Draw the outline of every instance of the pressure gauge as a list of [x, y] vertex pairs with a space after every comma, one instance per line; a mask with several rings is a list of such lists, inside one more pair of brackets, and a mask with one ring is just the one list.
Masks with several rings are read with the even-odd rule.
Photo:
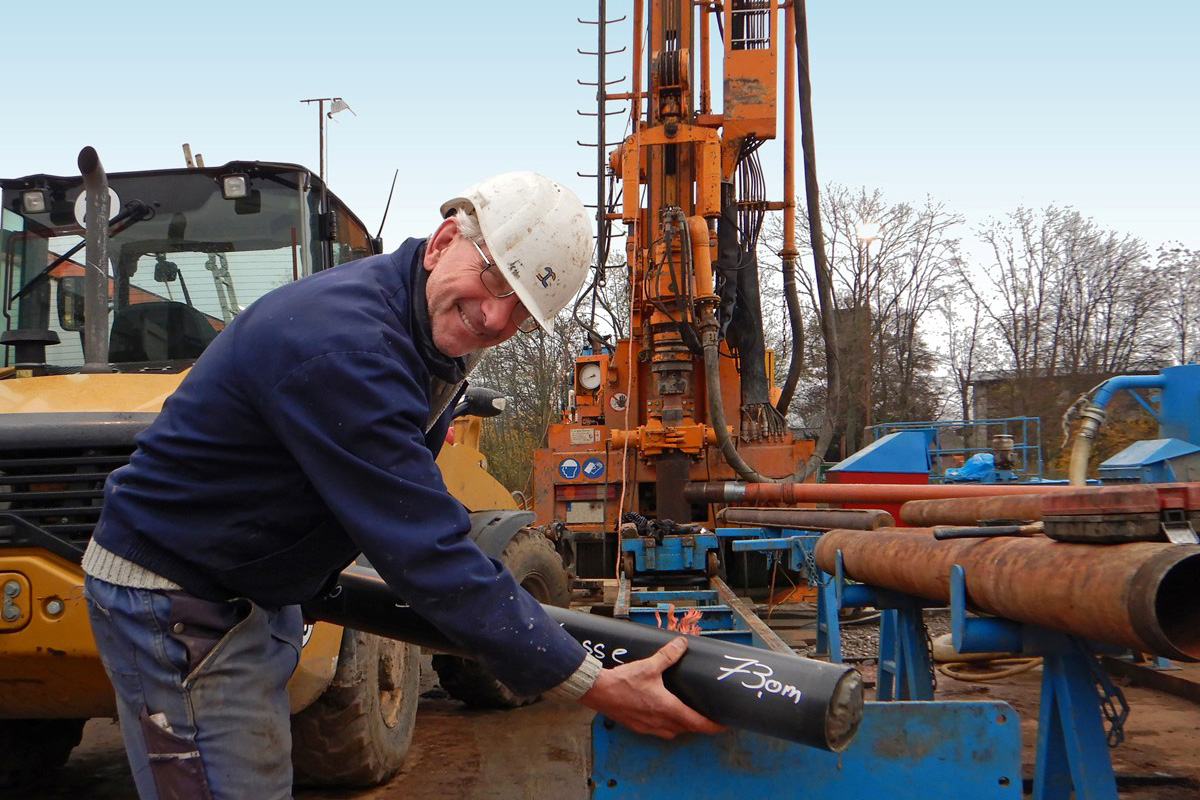
[[593, 362], [589, 362], [580, 366], [579, 373], [579, 383], [582, 388], [589, 391], [594, 391], [600, 386], [602, 377], [602, 372], [600, 364]]

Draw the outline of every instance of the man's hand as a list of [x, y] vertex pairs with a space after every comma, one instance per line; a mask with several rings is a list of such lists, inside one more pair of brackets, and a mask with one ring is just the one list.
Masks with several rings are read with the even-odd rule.
[[690, 708], [665, 688], [661, 676], [664, 671], [679, 660], [687, 650], [687, 640], [683, 637], [677, 637], [662, 647], [657, 653], [644, 659], [601, 671], [592, 688], [578, 700], [581, 704], [606, 716], [636, 733], [649, 734], [668, 739], [687, 732], [717, 733], [726, 729]]

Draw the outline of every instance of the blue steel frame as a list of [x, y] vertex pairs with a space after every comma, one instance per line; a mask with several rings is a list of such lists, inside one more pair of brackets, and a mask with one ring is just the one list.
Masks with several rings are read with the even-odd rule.
[[868, 702], [856, 737], [844, 753], [835, 754], [774, 738], [735, 730], [712, 736], [693, 735], [669, 741], [632, 733], [597, 715], [592, 727], [591, 797], [595, 800], [664, 800], [668, 798], [703, 798], [707, 800], [745, 800], [752, 798], [899, 800], [1021, 800], [1020, 721], [1011, 706], [1001, 702]]
[[[1105, 647], [1061, 633], [1004, 619], [968, 616], [964, 569], [956, 564], [950, 574], [952, 639], [957, 653], [1012, 652], [1042, 656], [1043, 660], [1033, 800], [1117, 800], [1117, 788], [1098, 700], [1120, 695], [1114, 687], [1102, 698], [1097, 691], [1094, 647]], [[886, 617], [881, 621], [879, 701], [906, 693], [912, 698], [932, 690], [933, 667], [928, 658], [923, 630], [913, 617], [926, 602], [912, 597], [912, 607], [893, 611], [899, 616], [891, 626], [893, 633], [885, 634]], [[839, 608], [869, 606], [887, 610], [898, 604], [895, 593], [845, 581], [839, 552], [833, 577], [821, 588], [819, 614], [830, 634], [830, 660], [840, 661], [838, 614]], [[895, 658], [888, 679], [884, 679], [884, 660]]]
[[[713, 800], [742, 800], [749, 796], [783, 796], [800, 798], [851, 797], [887, 797], [891, 800], [960, 800], [968, 786], [972, 800], [1017, 800], [1021, 797], [1019, 720], [1010, 705], [994, 702], [873, 702], [867, 703], [857, 738], [843, 754], [834, 754], [743, 731], [731, 731], [715, 736], [689, 736], [669, 742], [629, 732], [598, 716], [592, 727], [592, 797], [608, 800], [660, 800], [665, 797], [700, 796]], [[754, 646], [789, 649], [718, 580], [710, 581], [716, 589], [669, 591], [634, 589], [628, 579], [620, 579], [615, 614], [647, 624], [662, 624], [664, 612], [692, 605], [702, 610], [701, 636], [750, 635]], [[799, 531], [796, 536], [740, 547], [746, 542], [734, 541], [734, 550], [786, 549], [799, 569], [809, 563], [817, 534]], [[767, 529], [739, 530], [739, 535], [766, 535]]]
[[[950, 600], [952, 639], [957, 653], [1012, 652], [1043, 656], [1033, 800], [1117, 800], [1117, 791], [1099, 702], [1115, 697], [1124, 706], [1119, 690], [1109, 686], [1107, 695], [1097, 692], [1096, 650], [1112, 650], [1105, 645], [1005, 619], [968, 616], [964, 569], [956, 565], [950, 571]], [[842, 663], [840, 609], [869, 607], [881, 610], [877, 697], [880, 702], [912, 700], [932, 705], [934, 672], [921, 619], [923, 608], [938, 605], [905, 594], [845, 581], [841, 552], [836, 555], [834, 576], [815, 569], [811, 556], [820, 533], [780, 528], [719, 529], [719, 535], [747, 537], [732, 542], [734, 552], [771, 551], [786, 555], [790, 569], [801, 571], [818, 590], [817, 653]]]
[[932, 429], [934, 433], [930, 451], [930, 457], [934, 465], [931, 475], [932, 482], [939, 482], [945, 471], [944, 457], [961, 455], [967, 458], [977, 453], [991, 452], [990, 447], [954, 448], [941, 446], [940, 435], [943, 430], [970, 428], [982, 429], [985, 436], [989, 437], [994, 434], [1008, 434], [1014, 437], [1014, 453], [1018, 460], [1017, 468], [996, 475], [1011, 474], [1011, 478], [1005, 476], [1001, 482], [1041, 478], [1043, 473], [1041, 438], [1041, 420], [1036, 417], [1012, 417], [992, 419], [886, 423], [868, 427], [867, 432], [873, 441], [893, 432], [915, 429]]
[[718, 537], [710, 533], [662, 536], [661, 541], [651, 537], [622, 538], [620, 545], [622, 553], [632, 554], [635, 561], [635, 568], [638, 574], [653, 572], [684, 572], [693, 571], [703, 575], [705, 570], [707, 553], [719, 549]]
[[[1099, 704], [1095, 675], [1097, 671], [1094, 648], [1111, 649], [1064, 634], [1003, 619], [972, 617], [967, 616], [967, 597], [964, 569], [956, 564], [950, 572], [952, 638], [957, 652], [1018, 652], [1043, 657], [1036, 760], [1033, 790], [1033, 800], [1069, 800], [1072, 796], [1085, 800], [1117, 800], [1117, 789]], [[1111, 691], [1120, 696], [1119, 688]]]

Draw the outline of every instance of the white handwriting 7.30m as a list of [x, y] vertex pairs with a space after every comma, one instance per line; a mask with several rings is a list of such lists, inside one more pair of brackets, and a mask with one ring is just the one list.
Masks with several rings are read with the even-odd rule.
[[735, 666], [721, 667], [717, 680], [722, 681], [734, 675], [744, 676], [740, 685], [754, 692], [761, 699], [765, 694], [777, 695], [790, 700], [795, 704], [799, 703], [802, 696], [801, 690], [794, 686], [782, 682], [771, 677], [775, 673], [771, 667], [755, 659], [741, 658], [724, 654], [725, 659], [735, 662]]

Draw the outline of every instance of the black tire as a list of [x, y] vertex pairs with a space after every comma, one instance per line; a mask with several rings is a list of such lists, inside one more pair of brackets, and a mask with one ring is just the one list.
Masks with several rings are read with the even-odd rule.
[[[560, 557], [550, 542], [539, 532], [523, 528], [506, 546], [499, 559], [513, 575], [517, 582], [537, 600], [544, 604], [566, 607], [570, 598], [566, 573]], [[432, 664], [438, 675], [442, 688], [452, 697], [476, 708], [509, 709], [529, 704], [537, 700], [538, 696], [525, 696], [514, 693], [476, 662], [456, 656], [437, 654], [432, 657]]]
[[49, 772], [63, 765], [67, 760], [72, 749], [80, 743], [86, 719], [14, 719], [0, 721], [0, 788], [14, 788], [32, 785], [40, 781]]
[[335, 677], [323, 694], [311, 705], [291, 718], [294, 783], [305, 786], [344, 787], [366, 787], [378, 785], [390, 779], [401, 768], [411, 743], [419, 696], [419, 647], [348, 629], [344, 631]]

